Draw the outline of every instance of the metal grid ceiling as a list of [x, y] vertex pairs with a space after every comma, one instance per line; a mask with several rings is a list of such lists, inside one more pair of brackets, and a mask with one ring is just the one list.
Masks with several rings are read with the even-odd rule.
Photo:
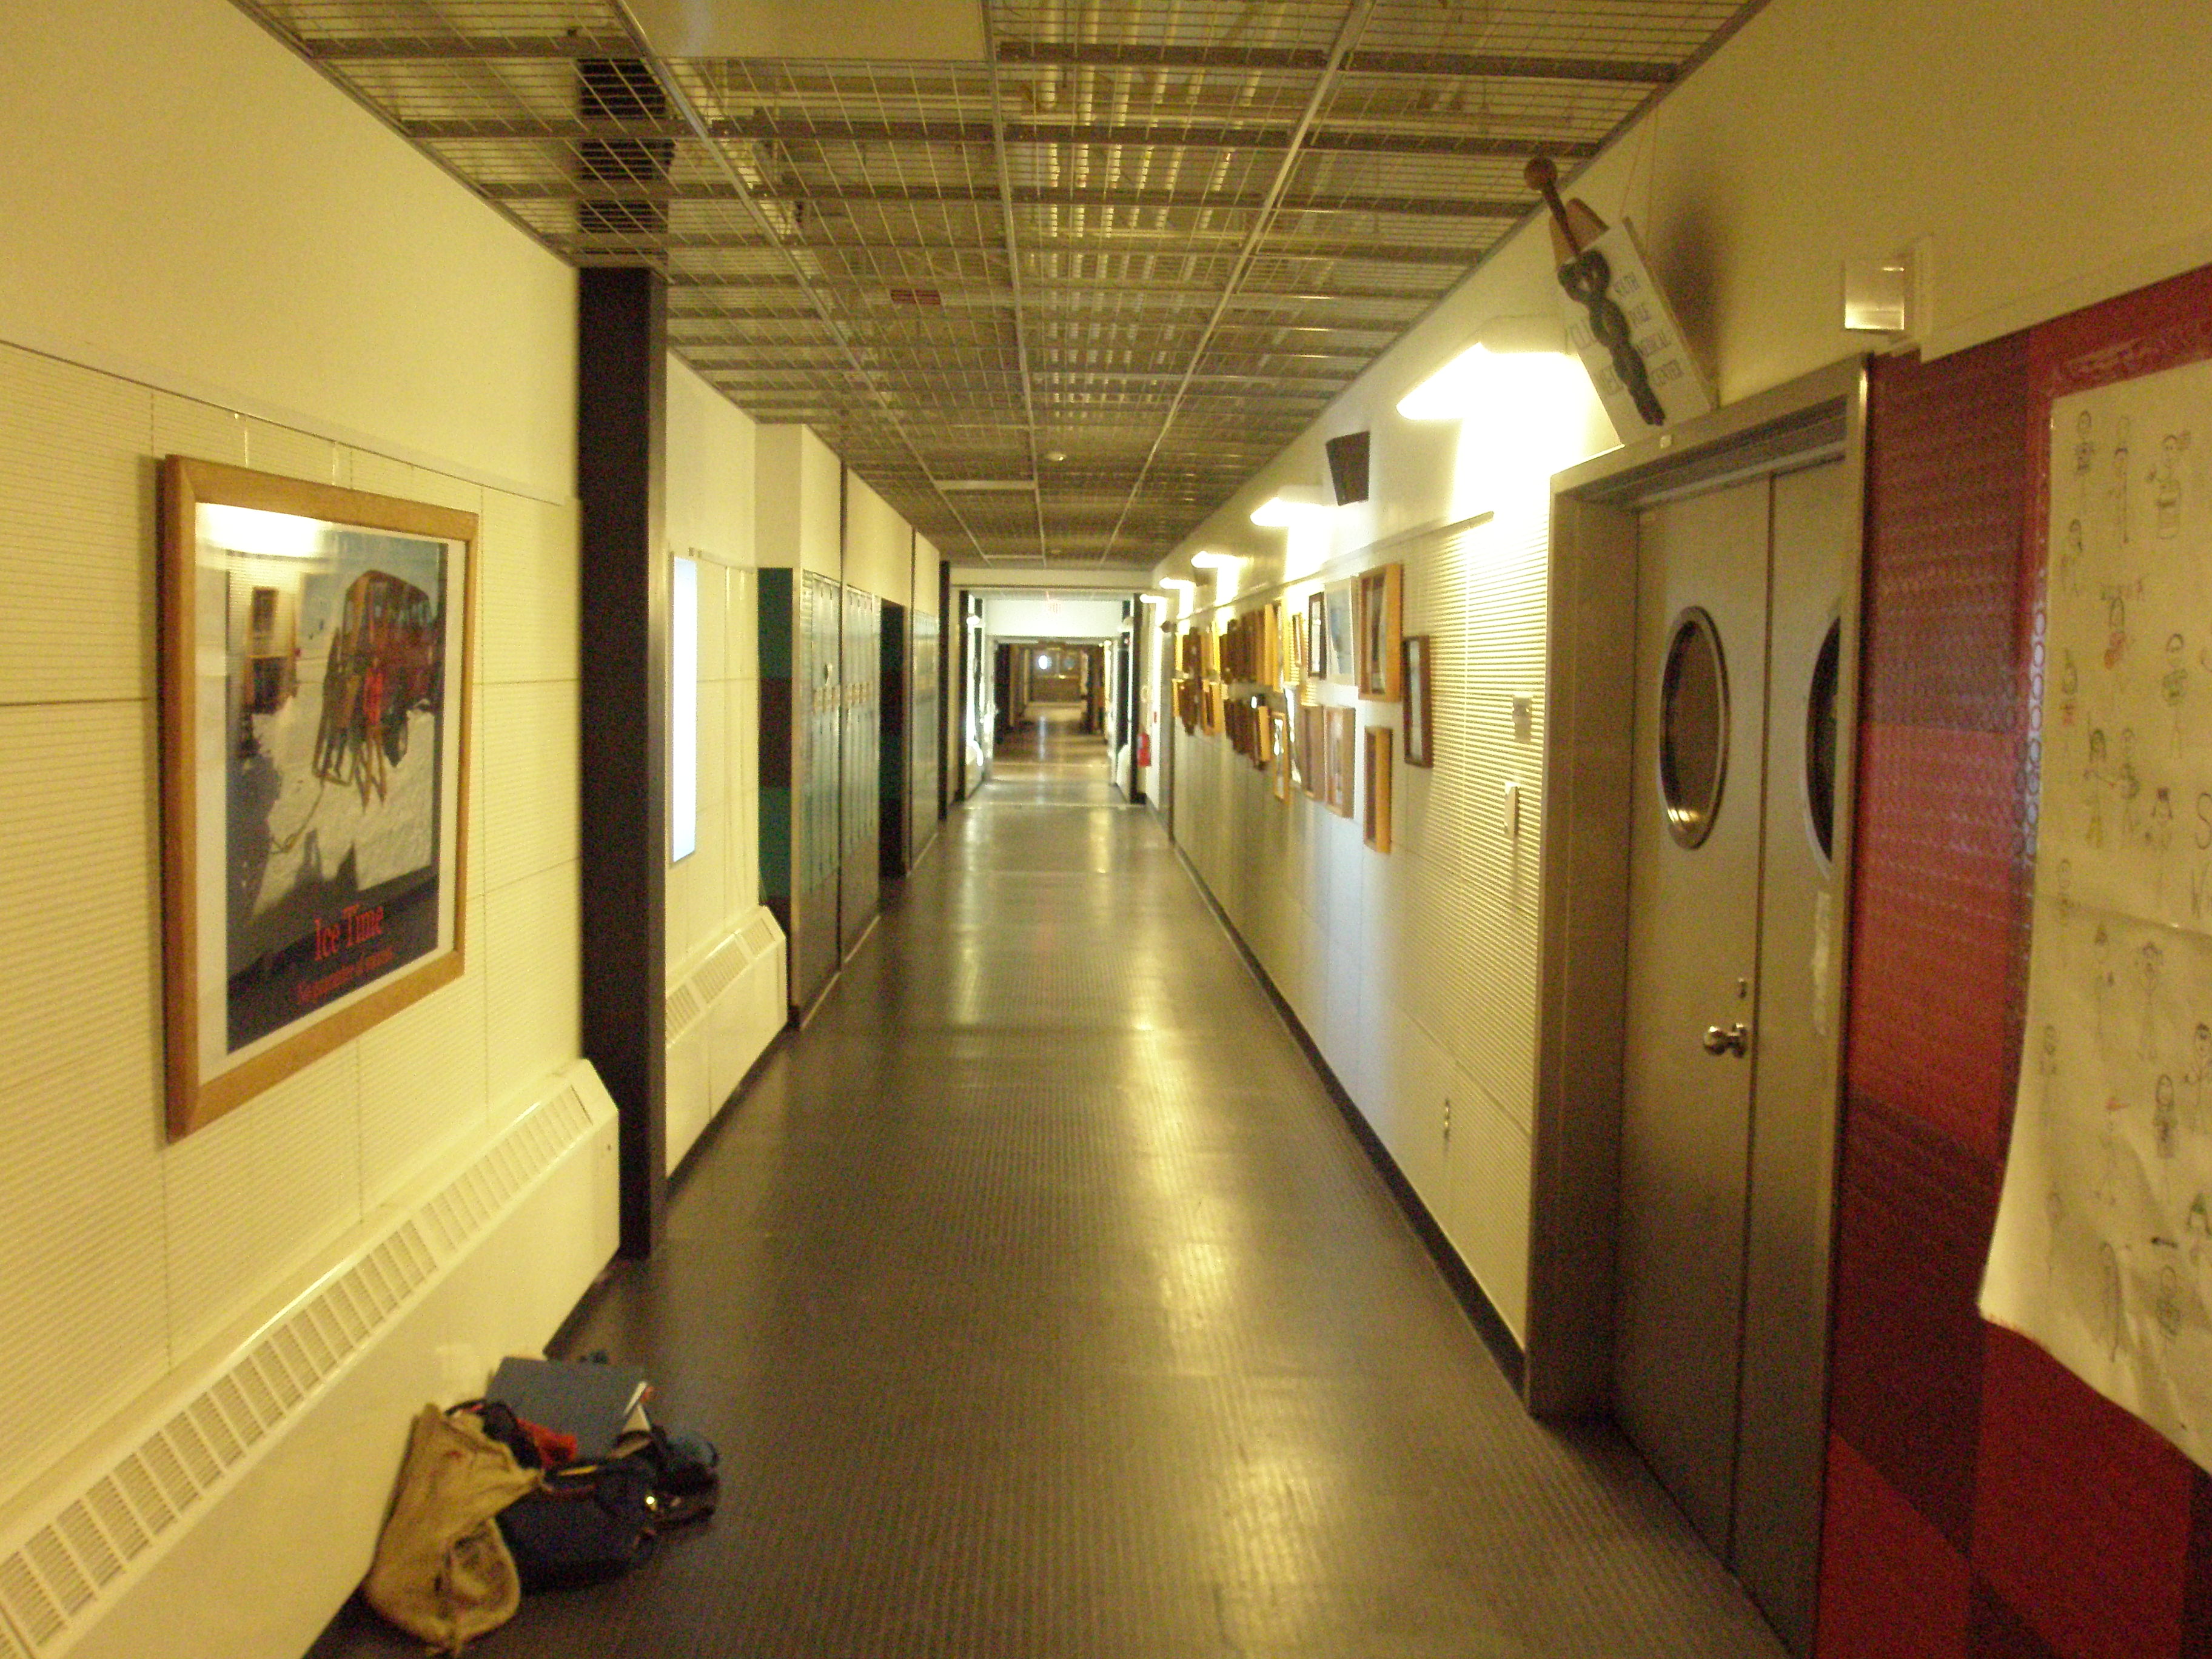
[[649, 264], [668, 277], [673, 349], [757, 420], [811, 423], [920, 531], [953, 556], [1006, 564], [1151, 563], [1265, 464], [1529, 209], [1520, 169], [1539, 149], [1572, 166], [1749, 10], [1741, 0], [983, 0], [990, 57], [972, 64], [658, 58], [618, 0], [237, 0], [240, 4], [559, 254], [577, 264]]

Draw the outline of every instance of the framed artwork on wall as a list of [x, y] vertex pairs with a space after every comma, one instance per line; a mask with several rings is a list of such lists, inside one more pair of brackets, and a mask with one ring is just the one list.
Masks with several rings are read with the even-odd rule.
[[1366, 845], [1387, 854], [1391, 848], [1393, 733], [1388, 727], [1369, 726], [1364, 732], [1364, 801], [1363, 838]]
[[1316, 682], [1326, 680], [1328, 672], [1327, 646], [1326, 599], [1323, 592], [1317, 588], [1309, 596], [1306, 605], [1306, 646], [1304, 659], [1306, 678]]
[[1356, 677], [1359, 697], [1365, 700], [1397, 701], [1401, 698], [1401, 638], [1402, 601], [1402, 566], [1392, 563], [1361, 573], [1357, 579], [1355, 615], [1357, 660]]
[[1274, 756], [1273, 726], [1270, 712], [1261, 700], [1255, 698], [1248, 705], [1251, 740], [1250, 757], [1256, 769], [1264, 771], [1272, 764]]
[[1355, 599], [1353, 581], [1347, 580], [1328, 584], [1322, 591], [1324, 619], [1327, 631], [1327, 677], [1333, 684], [1354, 684], [1357, 665], [1355, 638]]
[[1430, 635], [1410, 635], [1404, 638], [1401, 647], [1405, 759], [1408, 765], [1425, 768], [1433, 765]]
[[161, 469], [160, 673], [167, 1120], [172, 1139], [203, 1127], [463, 974], [470, 659], [478, 532], [475, 514], [173, 456]]
[[1310, 797], [1321, 801], [1327, 799], [1327, 773], [1325, 709], [1317, 704], [1301, 703], [1295, 712], [1297, 733], [1295, 741], [1300, 786]]
[[1280, 686], [1286, 692], [1295, 690], [1304, 679], [1307, 657], [1307, 630], [1304, 613], [1298, 605], [1288, 606], [1287, 624], [1288, 632], [1284, 651]]
[[1291, 726], [1288, 715], [1282, 710], [1273, 710], [1268, 713], [1273, 754], [1272, 785], [1274, 799], [1279, 802], [1287, 802], [1290, 797], [1293, 757], [1291, 750]]
[[1354, 774], [1358, 763], [1357, 750], [1358, 726], [1356, 709], [1349, 707], [1329, 707], [1322, 711], [1325, 716], [1328, 777], [1327, 802], [1331, 811], [1347, 819], [1353, 815], [1355, 787]]

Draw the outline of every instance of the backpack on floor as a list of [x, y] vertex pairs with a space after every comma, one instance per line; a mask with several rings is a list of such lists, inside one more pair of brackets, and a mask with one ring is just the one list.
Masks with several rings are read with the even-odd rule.
[[596, 1463], [572, 1465], [544, 1474], [537, 1490], [524, 1495], [498, 1514], [496, 1524], [515, 1565], [523, 1590], [591, 1585], [621, 1575], [641, 1562], [650, 1551], [659, 1516], [654, 1480], [650, 1468], [629, 1459], [616, 1458]]
[[426, 1405], [415, 1421], [392, 1508], [362, 1592], [372, 1607], [398, 1627], [447, 1653], [459, 1654], [466, 1643], [504, 1624], [518, 1609], [520, 1587], [516, 1566], [494, 1518], [538, 1483], [538, 1473], [520, 1468], [507, 1449], [484, 1434], [473, 1419]]

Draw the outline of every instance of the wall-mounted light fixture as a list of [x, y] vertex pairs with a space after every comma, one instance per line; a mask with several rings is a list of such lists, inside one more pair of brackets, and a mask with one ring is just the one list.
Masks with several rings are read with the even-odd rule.
[[1250, 520], [1255, 525], [1272, 528], [1290, 528], [1306, 514], [1332, 511], [1332, 506], [1319, 488], [1310, 486], [1279, 486], [1274, 495], [1251, 513]]
[[1517, 315], [1495, 318], [1485, 323], [1462, 350], [1406, 394], [1395, 406], [1401, 417], [1414, 421], [1460, 420], [1486, 405], [1510, 405], [1536, 398], [1547, 406], [1557, 404], [1563, 388], [1573, 387], [1583, 375], [1579, 366], [1566, 357], [1563, 324], [1556, 318]]

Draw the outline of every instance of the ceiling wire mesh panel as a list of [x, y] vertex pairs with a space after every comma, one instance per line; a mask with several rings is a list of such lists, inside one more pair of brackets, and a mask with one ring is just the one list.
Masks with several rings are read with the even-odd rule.
[[238, 3], [518, 225], [574, 264], [647, 264], [667, 277], [672, 349], [758, 421], [811, 424], [918, 530], [956, 558], [998, 564], [1152, 564], [1303, 429], [1529, 210], [1520, 170], [1532, 154], [1584, 159], [1741, 19], [1745, 0], [981, 0], [985, 57], [970, 62], [665, 55], [621, 0], [236, 0]]

